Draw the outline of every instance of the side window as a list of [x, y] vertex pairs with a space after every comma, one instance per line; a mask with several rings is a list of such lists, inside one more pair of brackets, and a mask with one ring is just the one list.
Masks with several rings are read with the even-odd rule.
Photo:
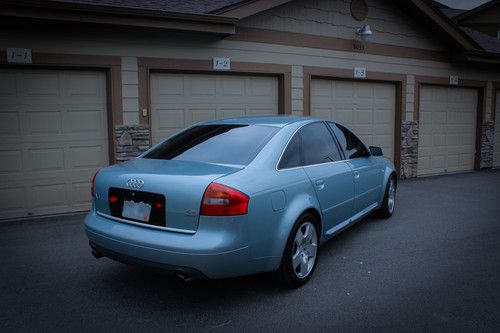
[[287, 146], [282, 156], [279, 164], [277, 169], [283, 169], [297, 167], [301, 165], [300, 146], [301, 138], [298, 132], [290, 141]]
[[308, 165], [324, 163], [334, 161], [338, 161], [342, 159], [331, 134], [325, 124], [320, 122], [319, 122], [304, 126], [300, 131], [302, 142], [301, 146], [302, 148], [303, 161], [304, 165]]
[[350, 131], [346, 128], [341, 125], [329, 122], [329, 125], [333, 131], [339, 142], [341, 148], [345, 153], [346, 159], [351, 159], [359, 157], [366, 157], [370, 155], [365, 145]]

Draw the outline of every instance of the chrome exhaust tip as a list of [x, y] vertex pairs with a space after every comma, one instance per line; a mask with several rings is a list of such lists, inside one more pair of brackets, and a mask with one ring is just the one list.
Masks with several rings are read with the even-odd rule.
[[187, 284], [193, 281], [193, 278], [188, 274], [182, 271], [176, 271], [174, 274], [178, 279]]
[[104, 256], [95, 250], [93, 248], [91, 252], [94, 257], [94, 258], [99, 259], [103, 257]]

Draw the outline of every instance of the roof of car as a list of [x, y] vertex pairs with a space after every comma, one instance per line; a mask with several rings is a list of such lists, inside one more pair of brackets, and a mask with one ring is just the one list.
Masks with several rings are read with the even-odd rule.
[[305, 116], [245, 116], [241, 117], [227, 118], [215, 120], [202, 123], [204, 125], [227, 124], [250, 125], [260, 125], [282, 127], [293, 123], [305, 121], [322, 120], [318, 118]]

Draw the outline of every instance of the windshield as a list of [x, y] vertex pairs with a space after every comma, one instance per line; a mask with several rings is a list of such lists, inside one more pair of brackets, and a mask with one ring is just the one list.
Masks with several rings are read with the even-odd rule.
[[279, 129], [275, 127], [252, 125], [199, 125], [191, 128], [167, 140], [146, 154], [143, 158], [191, 161], [221, 164], [246, 165], [251, 162], [264, 146]]

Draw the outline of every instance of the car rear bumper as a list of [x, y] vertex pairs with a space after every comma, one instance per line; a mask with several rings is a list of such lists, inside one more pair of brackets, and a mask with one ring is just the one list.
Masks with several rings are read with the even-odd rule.
[[121, 262], [142, 264], [170, 271], [181, 271], [197, 277], [204, 276], [211, 278], [223, 278], [250, 274], [262, 271], [251, 258], [245, 231], [246, 221], [240, 221], [240, 217], [226, 218], [222, 221], [212, 218], [201, 218], [198, 229], [193, 235], [154, 229], [123, 223], [98, 215], [94, 212], [90, 212], [85, 219], [85, 230], [92, 248], [97, 252], [102, 255]]

